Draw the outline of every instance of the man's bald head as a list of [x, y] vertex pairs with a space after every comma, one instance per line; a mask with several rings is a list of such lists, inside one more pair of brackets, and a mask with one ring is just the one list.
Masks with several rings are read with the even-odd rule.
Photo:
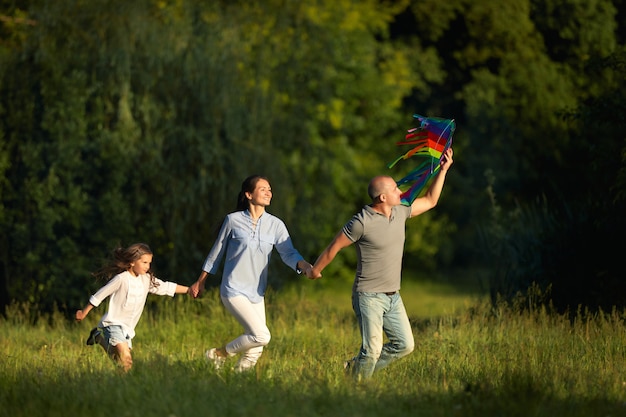
[[373, 201], [377, 199], [381, 194], [386, 193], [391, 191], [395, 188], [396, 184], [392, 177], [388, 176], [375, 176], [370, 182], [368, 186], [368, 194]]

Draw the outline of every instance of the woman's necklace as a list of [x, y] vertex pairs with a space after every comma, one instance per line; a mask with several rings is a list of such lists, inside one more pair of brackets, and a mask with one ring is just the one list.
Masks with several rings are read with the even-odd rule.
[[256, 234], [257, 228], [258, 223], [260, 218], [258, 218], [254, 219], [251, 215], [250, 217], [250, 222], [252, 233], [252, 237], [254, 238]]
[[255, 219], [252, 213], [249, 209], [248, 212], [250, 223], [252, 234], [251, 232], [252, 237], [255, 237], [257, 229], [257, 225], [259, 225], [262, 213], [256, 218]]

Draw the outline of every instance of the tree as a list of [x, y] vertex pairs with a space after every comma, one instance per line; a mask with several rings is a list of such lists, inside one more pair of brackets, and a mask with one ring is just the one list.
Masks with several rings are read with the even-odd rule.
[[260, 4], [221, 2], [200, 5], [194, 2], [118, 1], [74, 1], [56, 3], [35, 0], [29, 5], [28, 18], [38, 22], [25, 39], [21, 53], [11, 53], [1, 92], [5, 132], [14, 164], [5, 170], [9, 190], [2, 198], [7, 211], [5, 261], [11, 299], [30, 301], [47, 309], [57, 302], [62, 308], [80, 304], [93, 286], [87, 275], [113, 245], [142, 240], [154, 248], [156, 273], [193, 278], [211, 244], [213, 232], [225, 214], [232, 210], [241, 179], [253, 172], [268, 174], [278, 195], [270, 210], [286, 220], [298, 245], [308, 257], [316, 256], [338, 227], [337, 215], [353, 212], [355, 183], [365, 192], [365, 182], [387, 162], [371, 147], [397, 126], [401, 99], [420, 79], [404, 63], [409, 52], [386, 39], [386, 27], [396, 8], [373, 1], [355, 6], [346, 1], [328, 1], [318, 5], [276, 2]]

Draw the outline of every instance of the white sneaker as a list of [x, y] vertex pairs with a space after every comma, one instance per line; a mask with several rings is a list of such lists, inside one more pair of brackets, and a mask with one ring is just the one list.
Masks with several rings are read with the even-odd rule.
[[211, 348], [205, 352], [205, 355], [206, 359], [213, 363], [216, 369], [220, 369], [224, 364], [226, 360], [226, 358], [219, 356], [218, 356], [216, 348]]
[[248, 372], [249, 371], [254, 369], [255, 365], [256, 364], [251, 362], [247, 359], [243, 358], [241, 358], [238, 363], [236, 367], [234, 368], [235, 372], [240, 373]]

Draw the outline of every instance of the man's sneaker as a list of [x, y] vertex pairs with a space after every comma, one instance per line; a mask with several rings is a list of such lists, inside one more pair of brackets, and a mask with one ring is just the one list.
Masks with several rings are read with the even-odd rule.
[[86, 345], [93, 345], [98, 342], [101, 337], [102, 337], [100, 329], [99, 330], [97, 327], [92, 329], [86, 341]]
[[224, 364], [226, 360], [226, 358], [219, 356], [218, 356], [216, 348], [211, 348], [205, 352], [205, 355], [206, 359], [213, 363], [216, 369], [220, 369]]

